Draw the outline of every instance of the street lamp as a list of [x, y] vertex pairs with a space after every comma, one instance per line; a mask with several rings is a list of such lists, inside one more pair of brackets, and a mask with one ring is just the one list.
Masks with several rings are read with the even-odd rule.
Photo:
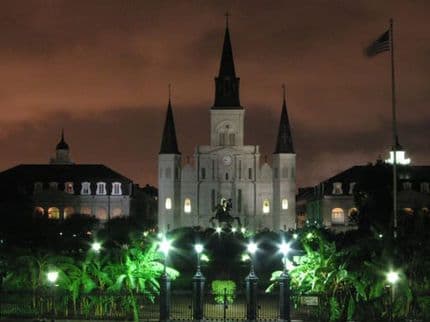
[[163, 253], [164, 257], [163, 268], [163, 273], [161, 277], [160, 290], [160, 321], [168, 321], [170, 317], [170, 281], [169, 277], [167, 273], [167, 262], [168, 254], [170, 250], [171, 246], [171, 241], [164, 237], [159, 244], [159, 250]]
[[203, 304], [204, 288], [205, 278], [201, 272], [200, 266], [200, 262], [202, 251], [203, 253], [204, 248], [202, 244], [195, 244], [194, 249], [197, 255], [197, 267], [196, 272], [193, 278], [193, 320], [203, 320]]
[[393, 305], [395, 294], [395, 284], [400, 280], [400, 276], [398, 272], [390, 270], [386, 275], [386, 278], [389, 284], [388, 285], [388, 286], [390, 290], [390, 322], [394, 321], [393, 320]]
[[55, 320], [55, 290], [56, 282], [59, 276], [59, 273], [56, 271], [51, 271], [46, 274], [48, 280], [52, 286], [52, 304], [51, 321], [54, 322]]
[[95, 253], [99, 253], [101, 250], [102, 246], [103, 245], [99, 242], [96, 241], [92, 243], [91, 248]]
[[290, 243], [283, 242], [279, 246], [279, 250], [283, 256], [282, 260], [283, 262], [283, 270], [279, 278], [280, 293], [279, 294], [279, 300], [280, 320], [291, 322], [290, 311], [290, 277], [288, 273], [287, 263], [288, 261], [288, 254], [291, 250]]
[[215, 230], [216, 232], [216, 233], [220, 234], [222, 232], [222, 228], [219, 226], [217, 226]]
[[258, 278], [254, 271], [254, 255], [258, 249], [256, 242], [250, 242], [247, 246], [247, 251], [250, 257], [250, 271], [249, 275], [245, 279], [246, 289], [247, 311], [247, 320], [255, 321], [257, 318], [257, 308]]

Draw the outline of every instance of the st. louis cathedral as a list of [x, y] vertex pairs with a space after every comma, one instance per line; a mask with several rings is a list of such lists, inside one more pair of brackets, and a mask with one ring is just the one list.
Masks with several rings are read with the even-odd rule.
[[284, 94], [277, 139], [275, 143], [271, 166], [266, 162], [262, 162], [258, 145], [244, 145], [244, 131], [245, 109], [240, 103], [239, 89], [240, 79], [236, 74], [228, 25], [225, 32], [221, 61], [218, 75], [215, 79], [215, 100], [210, 110], [210, 145], [199, 145], [195, 149], [193, 162], [183, 166], [181, 155], [177, 142], [172, 105], [169, 98], [158, 163], [159, 203], [158, 218], [159, 230], [164, 231], [182, 227], [209, 227], [215, 221], [211, 221], [219, 204], [228, 202], [230, 215], [239, 219], [242, 225], [252, 230], [261, 229], [285, 230], [295, 228], [296, 158], [293, 145], [285, 98]]

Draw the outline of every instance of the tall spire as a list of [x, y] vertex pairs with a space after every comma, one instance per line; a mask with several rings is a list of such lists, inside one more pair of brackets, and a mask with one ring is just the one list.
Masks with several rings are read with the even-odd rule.
[[174, 121], [173, 112], [171, 101], [171, 86], [169, 83], [169, 97], [166, 116], [161, 145], [159, 154], [180, 154], [177, 143], [176, 133]]
[[294, 150], [291, 132], [288, 115], [286, 101], [286, 91], [284, 83], [282, 87], [283, 89], [283, 102], [281, 115], [279, 128], [278, 133], [277, 141], [274, 154], [287, 153], [293, 154]]
[[69, 149], [69, 145], [65, 142], [64, 135], [64, 128], [62, 128], [61, 133], [61, 138], [59, 142], [56, 147], [56, 150], [60, 150], [60, 149], [64, 150], [68, 150]]
[[226, 26], [221, 59], [218, 77], [215, 78], [216, 87], [214, 109], [243, 109], [240, 107], [239, 90], [239, 79], [236, 75], [231, 42], [230, 38], [228, 18], [230, 14], [226, 13]]

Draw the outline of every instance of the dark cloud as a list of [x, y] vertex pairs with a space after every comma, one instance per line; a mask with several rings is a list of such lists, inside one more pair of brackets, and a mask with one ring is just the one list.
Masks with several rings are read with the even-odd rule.
[[81, 162], [104, 162], [139, 182], [156, 184], [156, 163], [167, 98], [167, 84], [172, 82], [174, 107], [180, 146], [184, 156], [192, 155], [195, 144], [207, 144], [209, 140], [209, 109], [213, 101], [214, 77], [218, 71], [224, 28], [224, 11], [231, 11], [230, 26], [237, 71], [241, 79], [241, 102], [246, 108], [246, 144], [260, 144], [262, 155], [270, 156], [273, 150], [281, 104], [281, 83], [287, 83], [288, 106], [298, 160], [298, 177], [300, 185], [312, 184], [346, 167], [359, 163], [366, 163], [387, 152], [390, 142], [390, 80], [388, 55], [383, 54], [372, 59], [363, 57], [363, 48], [387, 28], [389, 17], [395, 17], [396, 60], [399, 126], [402, 143], [418, 163], [428, 163], [430, 152], [428, 140], [430, 115], [428, 104], [430, 98], [429, 63], [430, 41], [427, 16], [430, 6], [428, 1], [307, 1], [303, 3], [288, 1], [112, 1], [30, 0], [25, 2], [3, 1], [0, 17], [0, 147], [3, 152], [0, 167], [5, 168], [18, 163], [46, 162], [52, 154], [61, 127], [65, 127], [75, 161]]

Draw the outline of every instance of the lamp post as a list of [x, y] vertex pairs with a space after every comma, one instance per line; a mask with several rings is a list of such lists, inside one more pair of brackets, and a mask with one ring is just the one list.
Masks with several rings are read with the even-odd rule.
[[395, 284], [399, 281], [400, 277], [399, 273], [394, 271], [389, 271], [386, 275], [387, 280], [389, 284], [388, 285], [388, 286], [390, 290], [390, 300], [389, 304], [390, 308], [390, 322], [393, 322], [393, 305], [395, 294]]
[[246, 289], [247, 311], [247, 321], [255, 321], [257, 318], [257, 302], [258, 282], [258, 278], [255, 273], [254, 268], [254, 255], [258, 248], [256, 243], [250, 242], [247, 246], [247, 250], [249, 254], [250, 258], [250, 270], [249, 274], [245, 279]]
[[290, 244], [283, 242], [279, 245], [279, 249], [283, 256], [282, 260], [283, 262], [283, 269], [282, 273], [279, 278], [279, 301], [280, 319], [287, 322], [291, 322], [290, 311], [290, 277], [288, 273], [287, 264], [287, 257], [290, 250]]
[[51, 271], [47, 273], [47, 278], [52, 287], [52, 304], [51, 317], [51, 321], [54, 322], [55, 320], [55, 292], [56, 282], [58, 278], [59, 274], [57, 271]]
[[159, 250], [163, 253], [164, 257], [163, 268], [163, 273], [161, 277], [160, 290], [160, 308], [159, 306], [160, 314], [160, 321], [168, 321], [170, 317], [170, 279], [167, 273], [167, 262], [168, 254], [170, 250], [171, 246], [171, 242], [165, 238], [159, 243]]
[[201, 255], [204, 248], [202, 244], [195, 244], [194, 248], [197, 255], [197, 267], [196, 272], [193, 278], [193, 320], [203, 320], [203, 306], [204, 288], [205, 278], [202, 273], [200, 264], [201, 260]]

